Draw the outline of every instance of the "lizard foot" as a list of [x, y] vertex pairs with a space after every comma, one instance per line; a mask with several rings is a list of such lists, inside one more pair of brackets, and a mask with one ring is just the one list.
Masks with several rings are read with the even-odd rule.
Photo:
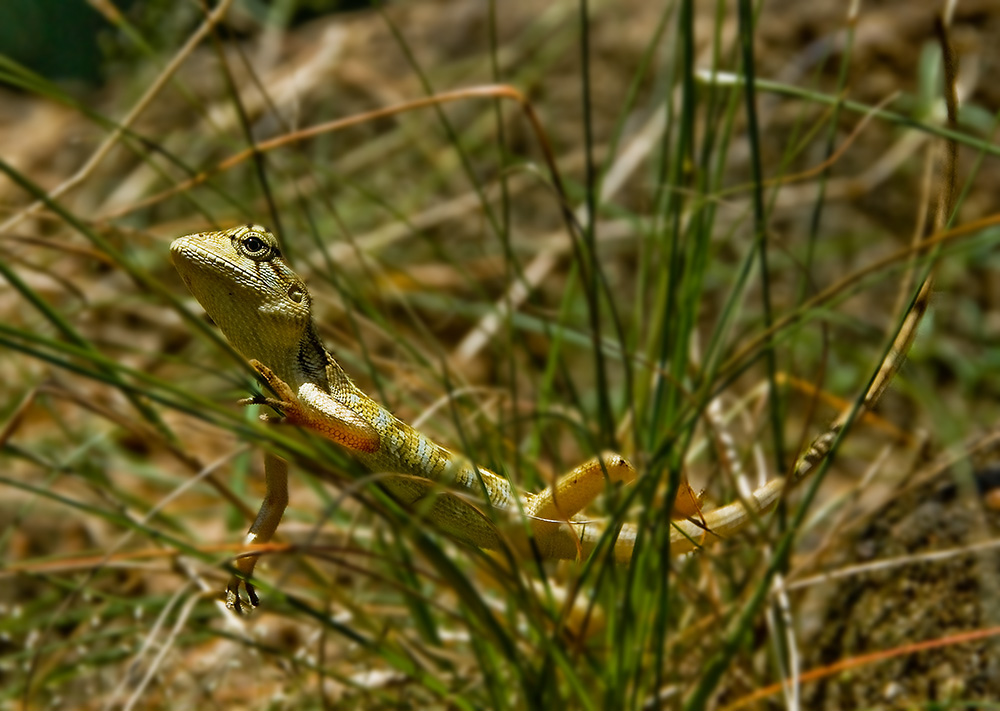
[[[274, 398], [261, 395], [257, 395], [251, 398], [244, 398], [239, 401], [239, 405], [265, 405], [285, 413], [287, 420], [290, 415], [293, 419], [299, 409], [295, 393], [288, 384], [276, 375], [271, 369], [254, 359], [250, 361], [250, 364], [267, 384], [275, 393], [278, 397]], [[265, 417], [261, 418], [270, 421], [275, 421], [275, 418]]]
[[[259, 395], [253, 397], [240, 399], [236, 403], [242, 406], [263, 405], [273, 408], [283, 413], [287, 412], [290, 406], [294, 406], [294, 404], [263, 396]], [[262, 421], [275, 424], [295, 424], [288, 421], [287, 415], [283, 416], [276, 416], [264, 413], [259, 416]]]
[[[234, 575], [230, 579], [227, 585], [226, 594], [226, 608], [241, 616], [249, 613], [259, 605], [259, 599], [256, 593], [253, 585], [239, 577]], [[245, 589], [247, 594], [247, 602], [249, 606], [244, 613], [244, 601], [240, 594], [240, 588], [242, 585]]]

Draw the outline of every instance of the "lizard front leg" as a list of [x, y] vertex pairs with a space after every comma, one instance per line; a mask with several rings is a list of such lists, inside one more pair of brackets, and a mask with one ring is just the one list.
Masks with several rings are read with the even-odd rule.
[[[287, 474], [287, 461], [268, 452], [265, 456], [265, 471], [266, 491], [258, 514], [245, 539], [248, 544], [266, 543], [270, 541], [287, 507], [288, 499]], [[260, 555], [246, 555], [238, 558], [234, 563], [240, 575], [233, 575], [227, 584], [226, 599], [226, 607], [241, 615], [243, 611], [243, 601], [238, 591], [242, 584], [246, 589], [248, 601], [251, 607], [258, 606], [259, 600], [249, 580]]]
[[249, 362], [273, 391], [277, 394], [277, 398], [258, 397], [242, 400], [241, 404], [264, 404], [281, 410], [288, 424], [298, 425], [312, 430], [350, 450], [368, 453], [376, 452], [382, 443], [379, 434], [369, 422], [360, 415], [313, 384], [307, 382], [297, 393], [269, 368], [259, 361], [251, 359]]
[[[314, 404], [311, 408], [304, 405], [290, 386], [259, 361], [251, 360], [251, 364], [278, 397], [274, 398], [259, 397], [241, 400], [240, 404], [264, 404], [282, 411], [286, 422], [310, 428], [346, 447], [363, 451], [376, 451], [381, 440], [368, 423], [354, 412], [328, 396], [324, 399], [307, 397], [307, 401]], [[266, 492], [257, 516], [247, 535], [247, 544], [266, 543], [271, 539], [287, 507], [288, 500], [287, 479], [287, 461], [267, 452], [265, 456]], [[240, 586], [244, 585], [250, 606], [255, 607], [260, 603], [252, 585], [248, 581], [260, 556], [248, 555], [237, 559], [235, 564], [239, 574], [231, 577], [227, 585], [226, 604], [229, 609], [242, 613], [242, 599], [239, 593]], [[317, 401], [324, 409], [320, 415], [316, 415]]]

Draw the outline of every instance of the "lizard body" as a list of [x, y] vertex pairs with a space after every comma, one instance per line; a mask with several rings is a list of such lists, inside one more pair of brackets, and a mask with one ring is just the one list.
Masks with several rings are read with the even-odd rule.
[[[635, 470], [621, 455], [607, 454], [584, 463], [538, 494], [517, 491], [506, 479], [440, 446], [361, 392], [321, 342], [311, 316], [311, 297], [304, 283], [285, 261], [275, 237], [261, 226], [247, 225], [228, 230], [198, 233], [175, 239], [170, 246], [172, 260], [186, 285], [233, 346], [249, 361], [278, 397], [251, 401], [280, 408], [288, 422], [313, 430], [342, 446], [375, 474], [385, 474], [379, 481], [402, 505], [417, 505], [432, 523], [454, 537], [489, 550], [508, 546], [521, 555], [534, 553], [548, 559], [587, 556], [604, 534], [604, 527], [580, 518], [577, 514], [606, 489], [607, 484], [634, 480]], [[708, 532], [723, 538], [734, 534], [773, 505], [786, 485], [783, 479], [775, 479], [754, 492], [745, 500], [704, 513], [702, 523], [683, 520], [673, 522], [671, 551], [676, 554], [696, 548]], [[247, 538], [252, 543], [266, 542], [274, 533], [287, 503], [287, 464], [273, 456], [267, 462], [267, 495]], [[621, 529], [614, 543], [615, 559], [626, 563], [631, 557], [637, 530], [628, 524]], [[228, 605], [240, 610], [239, 580], [235, 576], [228, 586]], [[251, 574], [257, 558], [243, 557], [236, 564], [245, 578]], [[513, 525], [497, 527], [497, 513], [508, 516]], [[258, 604], [252, 586], [244, 582], [252, 605]]]

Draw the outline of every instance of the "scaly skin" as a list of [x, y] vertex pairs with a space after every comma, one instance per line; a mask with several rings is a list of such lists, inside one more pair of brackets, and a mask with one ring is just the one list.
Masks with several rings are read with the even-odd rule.
[[[507, 546], [520, 555], [535, 554], [548, 559], [588, 556], [605, 531], [601, 526], [578, 519], [578, 513], [606, 489], [607, 482], [631, 482], [636, 470], [620, 455], [608, 454], [584, 463], [539, 494], [516, 491], [507, 480], [442, 447], [389, 412], [358, 389], [319, 340], [311, 315], [311, 297], [304, 283], [285, 262], [275, 237], [261, 226], [247, 225], [224, 231], [198, 233], [176, 239], [170, 246], [173, 263], [187, 286], [236, 349], [247, 359], [279, 397], [255, 401], [280, 408], [288, 422], [310, 429], [342, 446], [374, 473], [385, 474], [380, 483], [404, 505], [412, 505], [439, 528], [453, 537], [489, 550]], [[676, 521], [670, 552], [677, 554], [697, 547], [708, 531], [719, 537], [731, 536], [773, 505], [786, 485], [780, 478], [758, 489], [747, 499], [750, 511], [740, 502], [703, 514], [704, 527], [691, 521]], [[287, 502], [286, 463], [273, 457], [267, 461], [267, 495], [247, 540], [264, 543], [273, 535]], [[615, 558], [623, 563], [630, 560], [637, 531], [626, 525], [615, 540]], [[226, 599], [231, 608], [241, 609], [240, 578], [232, 578]], [[257, 558], [245, 556], [236, 562], [244, 577], [249, 577]], [[245, 584], [252, 605], [258, 604], [252, 587]], [[510, 525], [495, 524], [506, 519]]]

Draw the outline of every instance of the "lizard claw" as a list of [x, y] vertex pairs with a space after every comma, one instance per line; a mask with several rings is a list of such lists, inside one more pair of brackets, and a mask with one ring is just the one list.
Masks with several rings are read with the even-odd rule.
[[296, 424], [304, 419], [294, 391], [270, 369], [259, 361], [254, 359], [249, 361], [251, 365], [278, 397], [274, 398], [261, 394], [239, 400], [238, 404], [245, 406], [252, 405], [262, 405], [270, 407], [284, 414], [284, 417], [274, 417], [264, 414], [260, 415], [262, 420], [268, 422]]
[[[248, 614], [259, 605], [259, 599], [256, 593], [253, 585], [239, 577], [234, 575], [230, 579], [227, 585], [226, 592], [226, 607], [238, 615]], [[245, 589], [247, 594], [248, 609], [244, 613], [244, 601], [240, 594], [240, 588], [242, 585]]]
[[251, 359], [249, 363], [267, 384], [278, 396], [278, 402], [284, 402], [288, 403], [293, 402], [296, 398], [295, 392], [285, 381], [280, 378], [269, 368], [256, 359]]
[[[242, 406], [261, 405], [267, 406], [277, 410], [283, 412], [294, 404], [259, 395], [255, 395], [254, 397], [240, 399], [236, 403]], [[281, 424], [287, 423], [288, 419], [286, 416], [273, 416], [262, 412], [259, 416], [262, 421], [270, 423]]]

